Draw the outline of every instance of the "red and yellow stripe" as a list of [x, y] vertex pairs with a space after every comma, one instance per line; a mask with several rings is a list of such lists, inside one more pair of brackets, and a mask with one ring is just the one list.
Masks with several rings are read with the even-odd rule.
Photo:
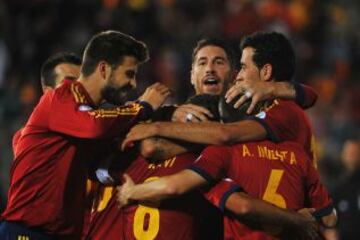
[[86, 103], [86, 99], [84, 94], [81, 94], [79, 90], [79, 86], [74, 83], [72, 83], [70, 87], [72, 93], [75, 99], [76, 103], [81, 103], [79, 104]]
[[120, 107], [109, 109], [99, 109], [87, 112], [90, 114], [90, 115], [96, 118], [114, 118], [120, 116], [126, 116], [137, 115], [142, 108], [143, 107], [139, 104], [135, 104], [135, 103], [131, 105], [126, 107]]

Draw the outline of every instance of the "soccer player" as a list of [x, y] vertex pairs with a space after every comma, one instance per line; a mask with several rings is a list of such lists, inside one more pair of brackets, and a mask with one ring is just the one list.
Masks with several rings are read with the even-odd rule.
[[[310, 123], [305, 113], [294, 101], [276, 99], [269, 102], [265, 108], [255, 116], [250, 116], [244, 120], [232, 123], [224, 124], [211, 122], [184, 124], [186, 123], [163, 123], [159, 122], [155, 123], [137, 125], [130, 131], [122, 145], [123, 149], [131, 142], [154, 136], [159, 136], [204, 144], [226, 145], [239, 142], [254, 141], [268, 139], [275, 142], [288, 141], [294, 141], [299, 143], [309, 155], [316, 166], [316, 158], [314, 153], [315, 147], [315, 142]], [[293, 76], [295, 69], [295, 55], [292, 47], [289, 41], [282, 34], [274, 32], [266, 33], [259, 32], [252, 35], [245, 37], [241, 45], [242, 50], [241, 65], [241, 69], [237, 76], [237, 82], [246, 79], [256, 82], [275, 82], [279, 79], [290, 80]], [[203, 81], [209, 78], [210, 74], [205, 75], [206, 71], [210, 72], [211, 68], [205, 63]], [[204, 61], [199, 61], [201, 67]], [[231, 94], [231, 89], [227, 92]]]
[[[226, 92], [232, 84], [232, 80], [236, 73], [235, 68], [235, 59], [232, 50], [228, 47], [224, 48], [224, 44], [220, 41], [216, 39], [201, 39], [193, 50], [192, 59], [191, 82], [195, 90], [195, 94], [206, 94], [220, 95]], [[254, 86], [249, 84], [248, 82], [239, 84], [238, 80], [236, 86], [232, 86], [228, 93], [234, 91], [231, 89], [242, 90], [248, 90], [253, 92], [252, 105], [261, 100], [266, 100], [276, 98], [281, 98], [293, 100], [300, 106], [305, 109], [313, 106], [317, 99], [317, 94], [308, 86], [289, 80], [263, 81], [259, 82]], [[207, 111], [191, 104], [184, 104], [177, 108], [172, 117], [172, 121], [189, 122], [197, 122], [206, 120], [208, 116]], [[216, 54], [216, 58], [209, 58], [208, 54]], [[226, 95], [230, 98], [232, 95]]]
[[60, 52], [51, 56], [45, 61], [41, 67], [41, 83], [43, 92], [48, 89], [53, 89], [60, 86], [63, 83], [64, 79], [74, 79], [74, 80], [78, 78], [80, 74], [81, 64], [82, 62], [81, 57], [74, 53], [70, 52]]
[[[88, 232], [85, 239], [99, 240], [114, 239], [185, 239], [203, 239], [198, 227], [199, 222], [205, 220], [201, 218], [204, 214], [208, 214], [205, 209], [215, 211], [199, 192], [194, 192], [179, 198], [171, 199], [148, 206], [141, 204], [136, 204], [119, 210], [116, 200], [116, 187], [101, 185], [97, 190], [97, 197], [94, 204]], [[137, 183], [146, 182], [170, 174], [175, 173], [188, 167], [193, 163], [197, 155], [190, 153], [180, 154], [172, 158], [163, 161], [153, 162], [139, 155], [135, 160], [122, 156], [122, 159], [126, 159], [125, 164], [126, 168], [115, 175], [121, 177], [124, 172], [132, 176]], [[222, 216], [220, 212], [215, 212], [217, 217], [206, 221], [218, 223], [212, 231], [218, 234], [211, 236], [207, 235], [208, 239], [221, 239], [222, 235]], [[230, 182], [223, 182], [223, 188], [232, 188], [234, 184]]]
[[46, 91], [35, 108], [23, 130], [17, 146], [15, 157], [12, 165], [7, 207], [1, 216], [0, 239], [17, 239], [21, 238], [40, 239], [80, 239], [84, 217], [84, 205], [85, 189], [88, 167], [97, 154], [102, 154], [110, 144], [113, 138], [125, 134], [131, 126], [140, 120], [147, 119], [151, 112], [159, 107], [169, 94], [168, 88], [158, 83], [148, 88], [138, 101], [128, 106], [118, 107], [111, 109], [96, 109], [100, 102], [104, 99], [110, 102], [121, 97], [125, 99], [127, 91], [136, 85], [135, 78], [138, 66], [148, 59], [148, 51], [146, 45], [130, 36], [116, 31], [106, 31], [95, 35], [88, 43], [85, 49], [80, 77], [75, 81], [65, 79], [64, 83], [54, 90]]
[[[157, 127], [161, 125], [165, 127], [168, 125], [169, 129], [159, 129], [159, 131], [167, 132], [168, 136], [176, 138], [180, 137], [181, 139], [186, 140], [193, 141], [193, 137], [198, 138], [202, 138], [200, 143], [219, 143], [215, 141], [220, 139], [223, 145], [229, 141], [226, 137], [231, 134], [236, 137], [242, 137], [241, 132], [244, 134], [255, 133], [258, 129], [252, 129], [250, 124], [255, 124], [255, 128], [258, 124], [262, 128], [266, 127], [257, 123], [257, 119], [252, 119], [247, 121], [233, 124], [223, 125], [213, 123], [209, 123], [194, 125], [198, 128], [193, 128], [193, 126], [177, 124], [172, 126], [180, 126], [185, 128], [169, 128], [173, 123], [156, 123]], [[221, 61], [221, 55], [218, 59], [218, 63], [211, 58], [207, 58], [205, 54], [201, 50], [198, 55], [199, 62], [195, 62], [193, 63], [192, 77], [192, 82], [198, 82], [200, 86], [196, 89], [202, 89], [213, 90], [213, 94], [220, 93], [223, 89], [218, 86], [221, 82], [218, 77], [218, 72], [215, 67], [221, 67], [224, 65]], [[144, 124], [138, 129], [135, 128], [134, 135], [130, 137], [141, 138], [146, 137], [143, 135], [149, 134], [150, 137], [152, 134], [146, 131], [152, 131], [151, 128], [146, 129]], [[182, 120], [184, 116], [190, 113], [195, 116], [196, 121], [202, 120], [201, 118], [194, 114], [194, 110], [189, 108], [187, 114], [186, 111], [181, 111], [183, 117], [179, 117], [178, 120]], [[287, 128], [291, 123], [291, 117], [294, 117], [294, 114], [284, 121], [279, 123], [278, 127], [285, 123]], [[275, 75], [281, 79], [289, 79], [292, 77], [283, 73]], [[290, 52], [292, 51], [291, 47], [286, 39], [282, 36], [280, 42], [288, 43], [287, 47], [290, 47]], [[282, 61], [275, 62], [274, 59], [271, 63], [276, 64], [277, 70]], [[303, 99], [301, 94], [296, 94], [297, 99]], [[286, 84], [284, 86], [292, 86], [288, 83], [280, 82], [277, 84]], [[302, 123], [298, 119], [294, 119], [294, 123]], [[227, 130], [224, 138], [221, 130]], [[272, 82], [266, 85], [269, 86], [278, 82]], [[208, 51], [212, 49], [207, 48], [201, 49], [199, 49]], [[193, 75], [193, 74], [198, 72], [197, 78], [193, 78], [197, 75]], [[290, 90], [293, 88], [286, 87], [284, 89]], [[303, 101], [310, 104], [313, 101]], [[275, 113], [280, 116], [285, 114]], [[154, 124], [147, 124], [146, 127], [150, 126]], [[274, 76], [271, 76], [271, 80], [274, 80]], [[236, 129], [235, 126], [242, 126]], [[279, 45], [279, 41], [274, 43]], [[263, 47], [260, 51], [265, 51]], [[277, 57], [282, 54], [277, 53]], [[299, 117], [304, 117], [301, 113]], [[195, 65], [198, 69], [194, 69]], [[306, 128], [306, 124], [302, 125]], [[134, 136], [136, 133], [139, 136]], [[269, 135], [263, 137], [270, 137]], [[163, 134], [157, 134], [161, 136]], [[239, 133], [239, 136], [235, 135]], [[299, 140], [303, 140], [300, 137]], [[218, 129], [213, 129], [214, 127]]]
[[[142, 205], [133, 205], [121, 210], [116, 207], [114, 186], [101, 186], [98, 192], [98, 196], [92, 216], [87, 237], [94, 240], [99, 239], [132, 239], [144, 237], [159, 239], [195, 239], [199, 239], [197, 231], [193, 225], [195, 212], [200, 212], [200, 207], [195, 200], [189, 201], [189, 199], [199, 199], [199, 195], [194, 198], [194, 194], [178, 200], [171, 200], [164, 203], [149, 207]], [[142, 144], [141, 153], [145, 156], [160, 159], [156, 164], [140, 156], [134, 161], [128, 160], [131, 166], [123, 169], [138, 183], [176, 172], [185, 168], [195, 160], [197, 155], [188, 153], [180, 155], [176, 155], [189, 150], [179, 145], [172, 144], [164, 139], [146, 139]], [[207, 93], [214, 94], [219, 94], [221, 89], [230, 82], [233, 66], [234, 60], [230, 49], [221, 41], [213, 39], [200, 40], [194, 50], [193, 60], [192, 79], [199, 79], [200, 72], [196, 66], [199, 59], [205, 58], [214, 63], [213, 75], [217, 75], [218, 89], [206, 87], [198, 81], [193, 81], [194, 86], [197, 94]], [[298, 225], [302, 225], [307, 231], [309, 223], [297, 216], [280, 210], [247, 196], [240, 195], [241, 204], [237, 201], [237, 206], [242, 206], [243, 211], [240, 215], [254, 214], [254, 210], [258, 211], [258, 216], [263, 216], [264, 210], [268, 211], [272, 221], [276, 220], [279, 225], [290, 226], [287, 219], [291, 218], [294, 222], [298, 221]], [[231, 194], [233, 199], [240, 200], [231, 193], [239, 190], [230, 181], [222, 181], [217, 187], [206, 194], [219, 206], [226, 202], [224, 196]], [[207, 232], [218, 233], [212, 236], [207, 235], [207, 239], [215, 239], [222, 238], [221, 228], [213, 229], [207, 228]], [[185, 106], [204, 112], [211, 113], [211, 111], [202, 108], [190, 101]], [[201, 204], [207, 204], [202, 199]], [[149, 219], [144, 215], [149, 213]], [[207, 221], [214, 220], [207, 217]], [[255, 209], [261, 205], [261, 209]], [[248, 207], [245, 211], [244, 205]]]
[[[152, 201], [181, 195], [195, 188], [214, 182], [227, 176], [234, 180], [238, 184], [250, 195], [267, 201], [282, 208], [298, 210], [304, 207], [316, 208], [315, 216], [320, 215], [321, 223], [327, 227], [333, 227], [336, 222], [336, 218], [330, 197], [320, 182], [318, 174], [302, 147], [295, 143], [287, 142], [276, 144], [269, 141], [260, 141], [262, 142], [238, 144], [231, 146], [211, 146], [205, 149], [193, 165], [188, 169], [175, 174], [142, 184], [135, 185], [129, 176], [125, 175], [126, 182], [118, 190], [118, 200], [122, 206], [134, 201]], [[229, 216], [225, 225], [225, 239], [241, 239], [246, 236], [250, 239], [263, 239], [267, 236], [262, 233], [250, 231]], [[229, 198], [228, 204], [232, 203]], [[290, 237], [286, 235], [282, 237]]]
[[[168, 200], [148, 206], [141, 204], [132, 205], [122, 209], [117, 207], [114, 187], [101, 185], [97, 191], [97, 196], [92, 213], [89, 231], [85, 238], [94, 240], [101, 239], [175, 239], [223, 239], [222, 222], [222, 214], [209, 207], [209, 204], [198, 193], [194, 192], [183, 197]], [[234, 193], [242, 190], [229, 180], [223, 180], [205, 195], [217, 206], [224, 209], [227, 195], [231, 195], [231, 199], [236, 202], [227, 207], [233, 209], [241, 218], [258, 217], [264, 217], [264, 223], [276, 221], [277, 226], [292, 228], [295, 232], [300, 230], [309, 235], [309, 226], [313, 222], [294, 213], [282, 211], [270, 205], [240, 193]], [[170, 174], [175, 173], [186, 168], [193, 163], [198, 154], [193, 153], [186, 153], [161, 161], [150, 161], [139, 155], [134, 161], [130, 157], [121, 155], [115, 158], [126, 159], [126, 162], [112, 161], [121, 165], [117, 167], [113, 166], [109, 169], [119, 169], [115, 175], [111, 174], [113, 181], [117, 182], [124, 172], [128, 174], [138, 183], [146, 182]], [[173, 146], [168, 142], [163, 142], [163, 147], [175, 152], [177, 145]], [[197, 104], [204, 95], [200, 95], [191, 99], [190, 103]], [[203, 98], [205, 105], [210, 102], [210, 99]], [[206, 220], [200, 227], [195, 225]], [[211, 111], [214, 116], [219, 114]], [[218, 104], [215, 102], [215, 110]], [[208, 226], [205, 230], [203, 225]], [[206, 212], [211, 211], [213, 215]]]
[[[74, 53], [70, 52], [60, 52], [51, 56], [45, 61], [41, 67], [41, 84], [43, 92], [47, 90], [56, 88], [62, 83], [64, 79], [76, 79], [80, 76], [81, 61], [82, 63], [81, 57]], [[15, 155], [16, 146], [21, 134], [23, 127], [14, 134], [12, 142], [13, 150]]]

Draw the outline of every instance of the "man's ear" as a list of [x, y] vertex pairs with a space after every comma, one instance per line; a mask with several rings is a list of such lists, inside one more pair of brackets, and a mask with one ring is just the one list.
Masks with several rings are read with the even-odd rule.
[[261, 80], [268, 81], [270, 81], [272, 79], [272, 75], [273, 69], [272, 65], [267, 63], [268, 64], [266, 64], [262, 67], [260, 72]]
[[100, 61], [98, 64], [98, 70], [100, 75], [103, 79], [107, 79], [110, 76], [111, 72], [111, 67], [108, 63], [104, 61]]
[[191, 84], [194, 85], [194, 81], [195, 81], [193, 77], [193, 70], [192, 68], [190, 74], [192, 75], [190, 76], [191, 80]]

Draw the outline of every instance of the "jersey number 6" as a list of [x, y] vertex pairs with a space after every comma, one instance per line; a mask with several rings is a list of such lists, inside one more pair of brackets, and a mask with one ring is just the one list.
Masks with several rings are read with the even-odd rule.
[[275, 169], [271, 170], [271, 171], [267, 186], [265, 192], [262, 199], [273, 204], [277, 206], [285, 209], [287, 205], [285, 200], [283, 196], [278, 193], [277, 192], [278, 187], [282, 177], [284, 173], [284, 170]]

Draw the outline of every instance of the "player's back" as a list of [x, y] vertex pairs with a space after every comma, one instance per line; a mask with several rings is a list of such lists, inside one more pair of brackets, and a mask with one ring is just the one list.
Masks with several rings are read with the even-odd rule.
[[309, 164], [308, 158], [300, 146], [295, 143], [287, 142], [276, 144], [269, 141], [234, 145], [230, 148], [232, 159], [229, 163], [227, 175], [241, 185], [245, 191], [255, 197], [261, 198], [278, 206], [283, 208], [296, 209], [302, 208], [304, 203], [304, 190], [305, 192], [304, 180], [306, 177]]
[[[203, 204], [205, 200], [199, 193], [192, 193], [176, 198], [160, 202], [147, 205], [135, 204], [119, 210], [116, 201], [115, 188], [104, 186], [100, 188], [100, 198], [94, 209], [91, 220], [90, 229], [88, 236], [91, 240], [98, 240], [110, 239], [114, 240], [121, 239], [127, 240], [136, 239], [155, 239], [159, 240], [164, 239], [196, 239], [196, 224], [195, 217], [198, 211], [202, 211], [198, 204]], [[125, 172], [133, 179], [135, 183], [140, 183], [153, 180], [159, 177], [169, 175], [186, 168], [196, 159], [196, 155], [192, 154], [183, 154], [158, 163], [152, 163], [141, 157], [139, 157], [129, 165]]]
[[[227, 170], [227, 176], [235, 180], [250, 195], [264, 200], [280, 207], [295, 210], [303, 208], [306, 200], [305, 194], [308, 190], [305, 179], [307, 178], [310, 162], [307, 155], [298, 144], [290, 142], [285, 142], [278, 145], [268, 141], [234, 145], [230, 150], [232, 158], [228, 163]], [[231, 217], [224, 218], [225, 232], [225, 239], [249, 239], [253, 240], [258, 239], [274, 239], [274, 238], [261, 232], [252, 230], [246, 226], [241, 224], [235, 219]]]

